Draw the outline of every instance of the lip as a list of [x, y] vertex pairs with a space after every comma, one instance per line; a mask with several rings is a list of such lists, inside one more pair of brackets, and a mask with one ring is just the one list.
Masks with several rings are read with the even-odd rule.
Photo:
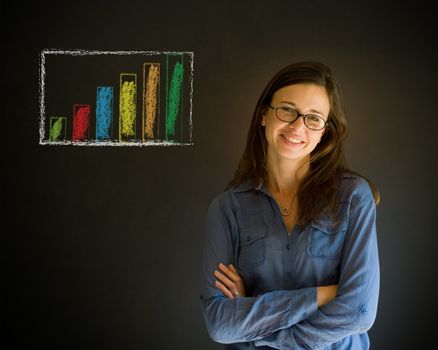
[[[303, 141], [299, 143], [295, 143], [289, 142], [284, 134], [280, 134], [281, 137], [283, 141], [287, 146], [292, 147], [300, 147], [304, 145], [306, 143]], [[293, 138], [302, 140], [301, 138], [296, 136], [290, 135], [286, 136], [289, 138]]]

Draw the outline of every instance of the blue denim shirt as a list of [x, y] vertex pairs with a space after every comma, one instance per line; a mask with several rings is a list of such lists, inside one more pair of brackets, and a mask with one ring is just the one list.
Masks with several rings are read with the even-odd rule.
[[[226, 344], [228, 349], [317, 349], [356, 350], [369, 349], [369, 339], [367, 333], [376, 318], [379, 289], [379, 264], [375, 220], [376, 216], [375, 203], [367, 181], [355, 175], [345, 174], [340, 185], [340, 222], [336, 227], [330, 215], [320, 217], [301, 230], [296, 226], [288, 233], [276, 201], [262, 183], [256, 190], [247, 184], [228, 190], [215, 198], [208, 209], [206, 237], [204, 245], [201, 284], [201, 303], [207, 330], [214, 341]], [[213, 273], [220, 262], [235, 265], [244, 281], [246, 296], [228, 299], [214, 285], [215, 278]], [[338, 284], [337, 296], [332, 302], [317, 308], [317, 286]]]

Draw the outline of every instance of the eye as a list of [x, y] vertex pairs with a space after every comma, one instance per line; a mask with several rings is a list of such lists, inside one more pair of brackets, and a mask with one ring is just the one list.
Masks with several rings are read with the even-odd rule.
[[310, 115], [306, 115], [306, 119], [307, 118], [309, 122], [316, 123], [322, 123], [323, 121], [324, 120], [320, 117], [316, 115], [308, 114]]
[[297, 114], [296, 110], [292, 109], [294, 108], [286, 107], [279, 107], [279, 108], [283, 113], [291, 115], [295, 115]]

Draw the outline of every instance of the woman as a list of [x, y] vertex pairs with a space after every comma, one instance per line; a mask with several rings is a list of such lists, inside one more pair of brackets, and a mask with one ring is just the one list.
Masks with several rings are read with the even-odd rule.
[[375, 320], [379, 289], [379, 266], [375, 223], [376, 205], [380, 196], [372, 184], [345, 166], [343, 148], [347, 127], [339, 88], [329, 68], [318, 62], [300, 62], [285, 67], [272, 78], [259, 98], [248, 133], [246, 148], [237, 170], [226, 191], [215, 198], [209, 208], [207, 218], [207, 235], [204, 247], [201, 298], [206, 326], [213, 341], [229, 344], [228, 349], [369, 349], [368, 331]]

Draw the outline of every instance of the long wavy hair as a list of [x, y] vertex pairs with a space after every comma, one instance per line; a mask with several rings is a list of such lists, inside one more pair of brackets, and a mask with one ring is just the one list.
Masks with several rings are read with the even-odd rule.
[[[262, 178], [265, 182], [267, 178], [266, 164], [267, 144], [264, 128], [261, 124], [262, 116], [265, 114], [275, 92], [285, 86], [302, 83], [316, 84], [325, 88], [330, 102], [330, 110], [328, 118], [328, 125], [319, 143], [310, 155], [310, 169], [300, 183], [297, 195], [298, 203], [298, 212], [297, 225], [306, 226], [311, 220], [315, 220], [323, 213], [330, 213], [335, 214], [339, 205], [339, 186], [342, 176], [346, 172], [356, 173], [347, 168], [344, 153], [344, 144], [347, 134], [347, 126], [341, 90], [330, 69], [320, 62], [309, 61], [293, 63], [280, 70], [268, 83], [258, 100], [248, 132], [246, 147], [233, 178], [228, 184], [226, 188], [235, 187], [250, 181], [255, 188]], [[377, 205], [380, 200], [380, 194], [372, 182], [364, 177], [368, 182], [372, 191]]]

